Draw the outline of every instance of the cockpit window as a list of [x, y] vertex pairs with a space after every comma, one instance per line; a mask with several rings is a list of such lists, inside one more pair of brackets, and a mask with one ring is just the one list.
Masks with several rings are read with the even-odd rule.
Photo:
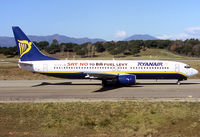
[[183, 67], [185, 68], [192, 68], [188, 65], [187, 65], [185, 66]]

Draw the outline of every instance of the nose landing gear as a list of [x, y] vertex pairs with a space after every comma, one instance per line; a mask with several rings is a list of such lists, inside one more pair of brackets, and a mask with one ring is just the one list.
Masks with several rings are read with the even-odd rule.
[[179, 82], [182, 80], [178, 80], [177, 82], [177, 86], [178, 85], [182, 84]]
[[177, 85], [181, 85], [181, 81], [188, 80], [186, 79], [178, 79], [177, 81]]

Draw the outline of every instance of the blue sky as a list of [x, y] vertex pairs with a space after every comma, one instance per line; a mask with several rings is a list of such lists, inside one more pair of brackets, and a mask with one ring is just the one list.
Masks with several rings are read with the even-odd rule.
[[193, 37], [200, 38], [200, 0], [0, 0], [0, 36], [13, 36], [11, 26], [20, 26], [24, 31], [26, 33], [30, 35], [45, 35], [60, 34], [78, 38], [82, 37], [97, 38], [102, 38], [106, 40], [119, 40], [134, 34], [148, 34], [165, 39], [184, 39]]

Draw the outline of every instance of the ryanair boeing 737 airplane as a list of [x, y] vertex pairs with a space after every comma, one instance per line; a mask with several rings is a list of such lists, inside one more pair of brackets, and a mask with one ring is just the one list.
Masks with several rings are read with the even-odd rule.
[[30, 40], [23, 32], [19, 27], [12, 27], [13, 31], [16, 42], [18, 48], [18, 52], [20, 57], [18, 64], [20, 68], [47, 75], [57, 77], [63, 78], [82, 79], [95, 79], [102, 80], [102, 85], [107, 85], [108, 83], [112, 83], [126, 85], [132, 85], [136, 84], [136, 79], [177, 79], [177, 83], [180, 84], [180, 81], [185, 80], [189, 77], [191, 77], [198, 74], [198, 71], [196, 69], [192, 68], [188, 65], [183, 63], [173, 61], [151, 60], [132, 60], [134, 61], [128, 60], [60, 60], [55, 58], [49, 57], [40, 52], [38, 48]]

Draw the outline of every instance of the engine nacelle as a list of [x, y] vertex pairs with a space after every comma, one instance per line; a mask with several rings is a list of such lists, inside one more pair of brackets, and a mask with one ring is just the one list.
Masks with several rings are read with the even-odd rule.
[[127, 85], [132, 85], [136, 84], [136, 76], [134, 75], [121, 75], [119, 76], [118, 77], [118, 81], [120, 84]]

